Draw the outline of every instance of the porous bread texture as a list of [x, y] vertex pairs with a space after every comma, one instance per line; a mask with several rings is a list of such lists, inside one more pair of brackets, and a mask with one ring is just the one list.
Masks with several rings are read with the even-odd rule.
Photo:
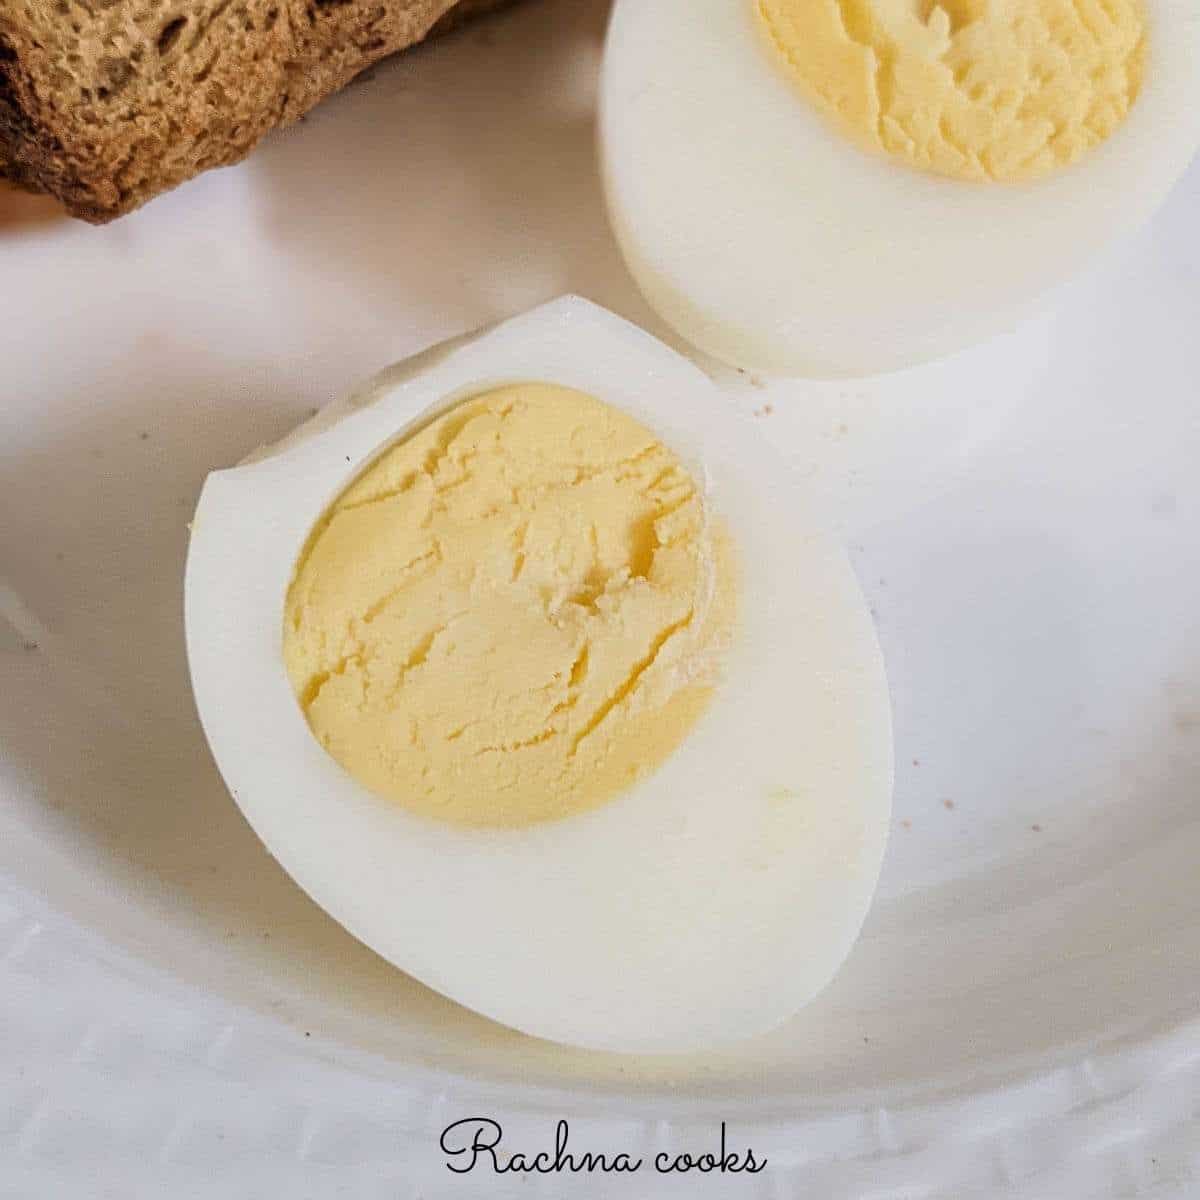
[[99, 224], [118, 217], [206, 169], [238, 162], [273, 128], [293, 122], [372, 63], [474, 13], [499, 5], [499, 0], [349, 0], [0, 0], [0, 176], [30, 190], [54, 194], [74, 215]]

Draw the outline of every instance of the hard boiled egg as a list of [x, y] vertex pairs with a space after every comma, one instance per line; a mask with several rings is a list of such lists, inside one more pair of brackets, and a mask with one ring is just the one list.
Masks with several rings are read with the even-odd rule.
[[[877, 881], [889, 822], [892, 765], [888, 692], [873, 625], [843, 551], [815, 527], [803, 492], [784, 461], [694, 366], [641, 331], [584, 301], [570, 297], [396, 366], [249, 462], [208, 476], [195, 514], [186, 575], [187, 648], [199, 714], [230, 793], [273, 855], [318, 904], [385, 959], [456, 1001], [520, 1031], [563, 1043], [619, 1051], [684, 1051], [764, 1031], [786, 1019], [827, 984], [855, 942]], [[713, 591], [661, 523], [656, 536], [669, 561], [641, 551], [598, 581], [593, 567], [625, 553], [603, 528], [577, 529], [570, 487], [628, 506], [628, 530], [647, 528], [624, 482], [640, 495], [664, 495], [661, 521], [686, 510], [697, 546], [703, 539], [692, 497], [675, 504], [680, 477], [675, 455], [698, 485], [704, 514], [736, 550], [737, 619], [704, 704], [661, 762], [563, 814], [523, 801], [519, 772], [489, 794], [478, 763], [502, 751], [523, 752], [536, 738], [490, 745], [495, 721], [523, 719], [524, 681], [545, 667], [547, 703], [578, 744], [601, 730], [656, 746], [649, 718], [621, 726], [660, 650], [689, 620], [653, 608], [663, 570], [698, 594]], [[588, 473], [577, 466], [591, 434], [573, 429], [495, 475], [478, 465], [531, 414], [530, 439], [556, 427], [555, 389], [570, 389], [571, 406], [610, 413], [594, 452], [621, 451]], [[322, 583], [338, 570], [384, 599], [346, 620], [358, 641], [348, 652], [313, 615], [332, 594]], [[502, 621], [487, 628], [468, 602], [511, 580], [543, 601], [552, 621], [534, 621], [508, 591]], [[586, 691], [645, 620], [674, 622], [649, 653], [619, 665], [623, 684]], [[467, 507], [469, 552], [412, 550], [403, 537], [450, 538], [435, 492]], [[359, 774], [352, 725], [358, 711], [397, 733]], [[361, 668], [394, 650], [404, 661], [383, 699], [409, 705], [392, 726], [374, 707], [383, 676]], [[486, 534], [508, 504], [533, 498], [553, 498], [522, 524], [517, 542]], [[553, 669], [558, 644], [599, 625], [588, 663]], [[407, 771], [422, 732], [440, 729], [442, 758], [427, 771]], [[425, 638], [408, 628], [440, 606], [453, 611]], [[313, 698], [323, 694], [346, 701], [323, 726]], [[627, 452], [648, 429], [662, 447]], [[554, 570], [575, 581], [559, 590], [545, 583]], [[376, 784], [382, 760], [394, 767], [388, 787]], [[547, 536], [528, 544], [539, 521]]]
[[932, 0], [616, 0], [605, 53], [601, 98], [602, 157], [612, 221], [632, 272], [649, 302], [695, 346], [736, 365], [787, 374], [839, 375], [882, 371], [934, 357], [1010, 327], [1039, 295], [1068, 276], [1107, 241], [1145, 221], [1186, 166], [1200, 140], [1200, 10], [1193, 0]]

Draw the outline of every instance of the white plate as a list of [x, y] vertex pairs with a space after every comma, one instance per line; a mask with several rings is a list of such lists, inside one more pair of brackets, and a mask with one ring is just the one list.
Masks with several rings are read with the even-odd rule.
[[[1058, 1170], [1056, 1200], [1094, 1168], [1108, 1190], [1186, 1187], [1200, 1178], [1200, 471], [1200, 170], [1194, 167], [1153, 227], [1119, 248], [1017, 333], [929, 368], [860, 383], [771, 385], [724, 371], [730, 402], [788, 449], [847, 542], [875, 607], [893, 686], [899, 761], [895, 826], [881, 890], [861, 944], [830, 991], [776, 1035], [723, 1054], [657, 1062], [571, 1053], [509, 1034], [455, 1008], [382, 964], [310, 904], [265, 854], [221, 787], [193, 713], [182, 648], [181, 587], [188, 518], [205, 473], [274, 438], [358, 379], [430, 342], [575, 290], [660, 333], [631, 287], [607, 228], [592, 155], [593, 88], [606, 5], [562, 0], [524, 7], [377, 71], [237, 168], [212, 174], [101, 231], [48, 218], [42, 205], [0, 194], [0, 869], [12, 909], [15, 972], [38, 920], [86, 986], [59, 987], [49, 966], [23, 1020], [84, 1021], [119, 963], [131, 1004], [240, 1028], [245, 1046], [275, 1045], [281, 1063], [322, 1063], [364, 1107], [384, 1077], [422, 1111], [416, 1145], [437, 1160], [431, 1126], [480, 1102], [526, 1112], [546, 1139], [559, 1112], [619, 1112], [668, 1141], [725, 1116], [777, 1145], [776, 1163], [848, 1196], [877, 1176], [858, 1156], [890, 1156], [891, 1185], [950, 1195]], [[36, 1159], [30, 1114], [14, 1099], [7, 1131]]]

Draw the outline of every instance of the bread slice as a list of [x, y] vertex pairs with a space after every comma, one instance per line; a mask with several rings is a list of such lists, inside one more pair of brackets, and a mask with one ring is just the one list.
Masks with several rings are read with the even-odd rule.
[[205, 170], [241, 160], [271, 128], [293, 121], [378, 59], [422, 40], [432, 31], [503, 0], [352, 0], [0, 0], [0, 175], [27, 189], [54, 195], [75, 215], [99, 224], [129, 212], [156, 195]]

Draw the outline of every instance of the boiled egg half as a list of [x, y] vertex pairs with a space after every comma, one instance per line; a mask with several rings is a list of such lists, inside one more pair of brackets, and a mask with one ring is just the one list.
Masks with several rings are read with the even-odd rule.
[[892, 760], [888, 691], [872, 621], [842, 549], [816, 527], [801, 485], [774, 449], [697, 368], [643, 332], [585, 301], [568, 297], [390, 369], [277, 444], [207, 478], [194, 519], [186, 575], [187, 648], [199, 715], [228, 790], [271, 853], [318, 904], [383, 958], [454, 1000], [517, 1030], [562, 1043], [611, 1051], [688, 1051], [769, 1030], [827, 985], [855, 942], [877, 882], [889, 824]]
[[1039, 296], [1071, 275], [1102, 245], [1140, 225], [1161, 202], [1200, 144], [1200, 7], [1186, 0], [615, 0], [605, 54], [601, 94], [602, 159], [611, 219], [631, 270], [647, 299], [686, 339], [718, 359], [767, 372], [829, 376], [878, 372], [933, 358], [1011, 327]]

